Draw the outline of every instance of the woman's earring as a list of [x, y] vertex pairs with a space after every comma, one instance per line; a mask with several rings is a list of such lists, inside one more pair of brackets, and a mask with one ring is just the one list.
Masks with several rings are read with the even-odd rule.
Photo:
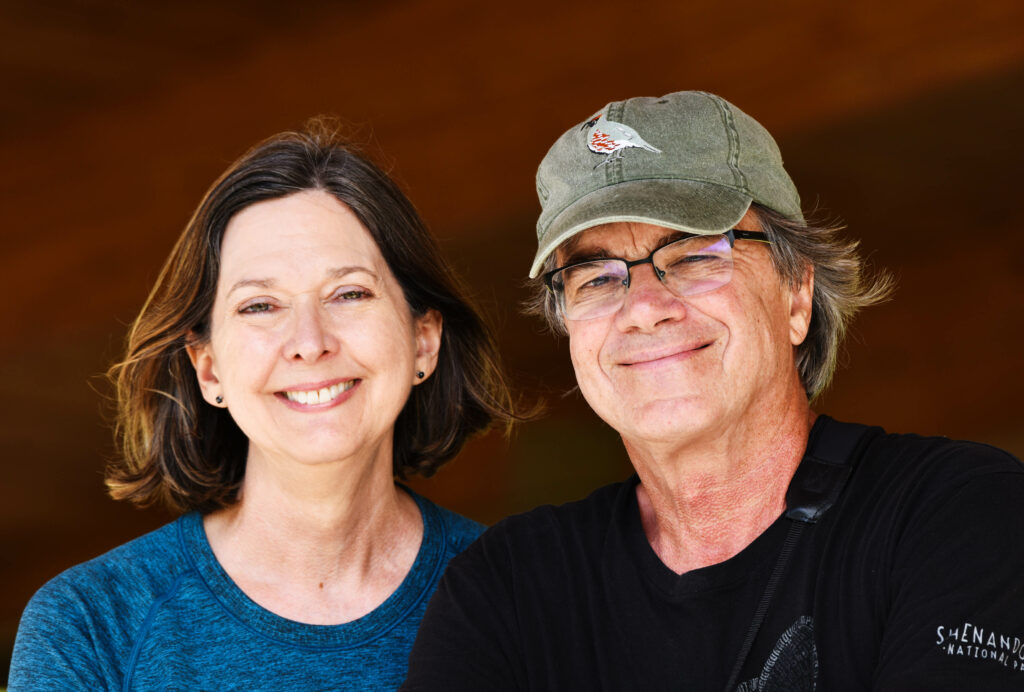
[[223, 402], [223, 398], [221, 395], [217, 395], [215, 398], [216, 403], [218, 404], [222, 404]]
[[425, 373], [422, 371], [418, 371], [417, 373], [417, 377], [420, 379], [422, 379], [425, 377]]

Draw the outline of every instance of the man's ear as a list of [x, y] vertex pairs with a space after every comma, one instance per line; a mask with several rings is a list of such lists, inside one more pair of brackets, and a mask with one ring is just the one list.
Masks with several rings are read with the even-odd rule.
[[[413, 384], [418, 384], [431, 375], [436, 368], [440, 349], [443, 326], [443, 317], [436, 309], [428, 309], [423, 315], [415, 318], [414, 328], [415, 332], [416, 350], [415, 364], [416, 372], [413, 378]], [[423, 373], [423, 377], [419, 377], [419, 373]]]
[[217, 375], [216, 366], [211, 346], [209, 341], [201, 341], [193, 334], [189, 334], [186, 345], [186, 351], [195, 370], [197, 378], [204, 400], [214, 406], [223, 407], [223, 394], [220, 381]]
[[794, 346], [802, 344], [807, 335], [812, 314], [814, 283], [814, 271], [812, 266], [808, 266], [799, 286], [791, 290], [790, 323], [790, 336], [791, 342]]

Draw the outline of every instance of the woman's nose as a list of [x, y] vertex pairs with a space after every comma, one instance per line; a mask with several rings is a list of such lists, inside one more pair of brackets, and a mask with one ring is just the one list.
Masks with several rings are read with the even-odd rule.
[[330, 328], [329, 317], [316, 301], [299, 301], [293, 308], [289, 337], [285, 346], [285, 356], [290, 360], [301, 360], [307, 362], [314, 362], [325, 356], [337, 351], [338, 345], [337, 339]]

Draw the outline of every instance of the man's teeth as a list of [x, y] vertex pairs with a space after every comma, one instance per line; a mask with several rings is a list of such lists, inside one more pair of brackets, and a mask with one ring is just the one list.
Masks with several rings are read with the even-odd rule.
[[349, 389], [355, 384], [356, 380], [349, 380], [345, 382], [337, 384], [317, 390], [301, 391], [286, 391], [285, 395], [291, 401], [306, 405], [326, 403], [333, 400], [345, 391]]

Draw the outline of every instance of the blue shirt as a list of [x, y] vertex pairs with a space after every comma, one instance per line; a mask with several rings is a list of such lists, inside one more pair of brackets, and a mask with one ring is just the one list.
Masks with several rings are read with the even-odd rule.
[[208, 543], [199, 513], [187, 514], [176, 521], [63, 573], [38, 590], [23, 614], [15, 644], [9, 681], [9, 691], [40, 689], [140, 690], [147, 689], [322, 689], [377, 690], [396, 688], [406, 676], [407, 658], [425, 607], [448, 561], [477, 537], [483, 527], [411, 493], [422, 513], [424, 536], [413, 566], [397, 590], [376, 609], [354, 621], [339, 625], [310, 625], [288, 620], [262, 608], [246, 596], [219, 565]]

